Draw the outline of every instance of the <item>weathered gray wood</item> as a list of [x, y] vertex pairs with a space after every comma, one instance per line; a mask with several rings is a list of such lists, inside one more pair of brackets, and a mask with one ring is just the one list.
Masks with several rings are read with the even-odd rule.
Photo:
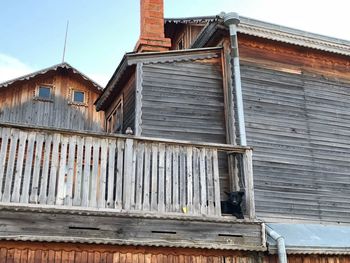
[[133, 169], [133, 140], [129, 139], [126, 139], [125, 144], [124, 166], [123, 183], [123, 192], [122, 199], [123, 209], [127, 210], [130, 209], [132, 196], [131, 195], [131, 187], [134, 187], [134, 185], [131, 185], [131, 180]]
[[61, 139], [60, 156], [59, 169], [58, 174], [57, 185], [57, 189], [56, 204], [59, 205], [63, 205], [64, 203], [65, 196], [66, 192], [66, 183], [67, 163], [67, 154], [68, 142], [69, 138], [68, 137], [64, 137]]
[[3, 180], [5, 172], [5, 167], [7, 159], [7, 154], [8, 144], [10, 136], [10, 129], [8, 128], [1, 128], [1, 142], [0, 161], [0, 184], [1, 188], [0, 193], [0, 197], [2, 194], [3, 184]]
[[89, 205], [91, 207], [97, 207], [97, 200], [98, 194], [97, 190], [98, 186], [98, 175], [99, 161], [100, 155], [99, 157], [100, 151], [100, 146], [101, 140], [94, 140], [93, 143], [92, 165], [92, 168], [90, 178], [90, 189], [85, 189], [89, 192], [90, 196], [90, 200]]
[[26, 145], [27, 133], [23, 132], [19, 132], [19, 143], [18, 148], [16, 161], [16, 165], [14, 177], [14, 182], [12, 195], [11, 200], [13, 202], [19, 202], [20, 196], [20, 191], [22, 180], [23, 170], [22, 172], [24, 162], [24, 158]]
[[136, 67], [136, 80], [135, 99], [135, 130], [134, 134], [139, 137], [142, 133], [142, 106], [143, 86], [142, 82], [143, 80], [142, 71], [143, 65], [142, 63], [138, 63]]
[[198, 148], [193, 148], [193, 210], [195, 214], [199, 214], [201, 213], [200, 206], [201, 195], [200, 192], [200, 161], [199, 156], [200, 152]]
[[116, 196], [115, 205], [117, 209], [122, 209], [123, 205], [123, 173], [124, 157], [125, 141], [120, 139], [117, 142], [117, 159], [116, 184], [115, 182], [116, 187], [116, 191], [115, 196]]
[[101, 141], [101, 148], [100, 167], [100, 175], [98, 179], [99, 184], [98, 187], [98, 201], [97, 206], [103, 209], [106, 205], [106, 195], [107, 175], [107, 167], [108, 141], [107, 139]]
[[150, 208], [150, 195], [151, 187], [150, 183], [151, 177], [151, 146], [150, 144], [146, 144], [145, 147], [145, 156], [144, 175], [144, 180], [143, 199], [143, 210], [149, 210]]
[[246, 204], [246, 208], [250, 219], [254, 219], [255, 217], [255, 209], [254, 194], [253, 173], [252, 152], [253, 151], [249, 150], [243, 155], [243, 170], [245, 181]]
[[179, 147], [177, 146], [174, 147], [173, 158], [173, 200], [173, 210], [174, 212], [178, 212], [180, 211], [179, 192], [179, 164], [178, 166], [179, 158]]
[[151, 172], [151, 192], [150, 190], [151, 196], [150, 195], [151, 200], [151, 210], [156, 211], [157, 211], [158, 207], [158, 149], [159, 145], [157, 144], [152, 144], [151, 149], [152, 153]]
[[85, 142], [84, 161], [83, 177], [82, 194], [82, 206], [86, 206], [85, 207], [89, 205], [89, 193], [91, 177], [91, 167], [90, 169], [92, 154], [91, 155], [92, 147], [92, 139], [91, 137], [87, 137], [86, 139], [85, 137]]
[[10, 140], [11, 141], [10, 146], [7, 163], [7, 169], [5, 177], [5, 183], [4, 192], [1, 200], [4, 202], [9, 202], [11, 197], [12, 183], [15, 170], [15, 167], [14, 167], [16, 159], [16, 154], [18, 142], [18, 138], [19, 134], [16, 130], [12, 129], [11, 131]]
[[82, 188], [83, 168], [84, 140], [82, 137], [78, 136], [76, 141], [77, 147], [76, 169], [76, 171], [74, 179], [74, 194], [73, 205], [76, 206], [81, 206]]
[[59, 145], [61, 141], [61, 137], [60, 134], [54, 134], [53, 139], [52, 160], [50, 172], [50, 179], [49, 184], [48, 197], [47, 204], [51, 205], [55, 203], [56, 199], [57, 183], [57, 176], [59, 165]]
[[74, 168], [76, 161], [75, 157], [76, 153], [76, 145], [77, 137], [73, 136], [69, 138], [68, 146], [69, 145], [68, 159], [67, 168], [67, 172], [65, 188], [64, 204], [70, 206], [74, 205], [73, 204], [73, 190], [74, 172], [75, 174]]
[[186, 185], [187, 191], [187, 206], [189, 210], [188, 212], [192, 214], [193, 212], [194, 214], [193, 207], [193, 148], [191, 147], [187, 147], [187, 155], [186, 153], [187, 161], [186, 159], [187, 165], [187, 171], [186, 175], [187, 181], [187, 187]]
[[188, 208], [187, 207], [187, 183], [186, 164], [186, 147], [180, 147], [179, 158], [179, 198], [180, 210], [181, 208], [182, 212], [187, 213]]
[[158, 184], [159, 182], [158, 189], [158, 211], [163, 213], [164, 211], [165, 213], [165, 144], [159, 144], [159, 150], [158, 169]]
[[39, 199], [39, 203], [44, 204], [47, 202], [47, 197], [48, 179], [50, 166], [52, 139], [52, 135], [48, 135], [46, 134], [44, 139], [45, 143], [44, 153], [43, 160], [43, 167], [41, 179], [40, 188]]
[[200, 149], [200, 203], [201, 207], [200, 207], [202, 215], [207, 213], [207, 191], [206, 186], [207, 188], [206, 176], [205, 157], [205, 149], [201, 148], [203, 149]]
[[206, 150], [206, 163], [207, 169], [206, 173], [207, 195], [208, 213], [211, 214], [215, 214], [214, 203], [214, 191], [213, 172], [213, 156], [212, 150]]
[[109, 139], [108, 142], [108, 184], [107, 207], [112, 208], [115, 206], [114, 198], [115, 188], [114, 184], [115, 176], [115, 170], [116, 164], [115, 166], [116, 154], [116, 148], [117, 142], [118, 141]]
[[166, 157], [165, 162], [165, 167], [166, 165], [165, 172], [165, 211], [167, 212], [172, 211], [172, 185], [172, 179], [173, 175], [172, 172], [172, 168], [173, 146], [167, 146], [165, 150]]
[[135, 209], [138, 210], [142, 210], [142, 205], [143, 205], [142, 201], [143, 193], [143, 187], [144, 181], [143, 183], [144, 165], [145, 143], [139, 143], [138, 146], [136, 160], [137, 160], [136, 179], [136, 190], [135, 197], [136, 195], [135, 202]]
[[219, 216], [221, 215], [221, 211], [220, 192], [220, 184], [219, 173], [218, 158], [218, 154], [216, 150], [214, 150], [213, 153], [213, 170], [214, 188], [214, 195], [215, 211], [215, 215]]

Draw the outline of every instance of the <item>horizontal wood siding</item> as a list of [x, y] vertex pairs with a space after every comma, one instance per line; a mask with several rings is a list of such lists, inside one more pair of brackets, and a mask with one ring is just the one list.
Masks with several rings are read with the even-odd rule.
[[195, 141], [226, 143], [224, 112], [224, 101], [223, 94], [221, 65], [216, 59], [212, 62], [182, 62], [147, 64], [143, 64], [142, 83], [142, 135], [175, 139], [183, 139]]
[[[348, 255], [327, 255], [320, 253], [322, 254], [306, 255], [288, 255], [288, 262], [291, 263], [320, 263], [318, 262], [327, 263], [335, 263], [333, 262], [349, 263], [350, 261], [350, 256]], [[269, 255], [271, 256], [266, 256], [263, 261], [263, 263], [277, 263], [279, 262], [278, 257], [277, 255]]]
[[249, 253], [213, 251], [194, 249], [176, 249], [166, 248], [168, 249], [124, 246], [81, 245], [69, 244], [32, 243], [22, 242], [0, 242], [0, 262], [16, 262], [27, 263], [31, 262], [36, 263], [50, 262], [61, 263], [67, 262], [74, 263], [96, 262], [115, 263], [176, 263], [205, 263], [209, 262], [216, 263], [229, 263], [234, 262], [249, 263], [258, 262], [259, 257], [253, 252]]
[[[95, 91], [84, 82], [69, 74], [63, 74], [58, 71], [53, 73], [48, 73], [30, 80], [22, 81], [7, 88], [1, 88], [0, 93], [0, 121], [24, 124], [79, 130], [103, 131], [104, 116], [104, 112], [96, 112], [95, 108], [93, 104], [99, 95], [99, 92]], [[35, 90], [38, 85], [51, 85], [53, 94], [52, 101], [46, 101], [35, 99]], [[84, 91], [87, 99], [87, 106], [79, 106], [70, 104], [71, 98], [70, 89], [75, 89], [80, 91]]]
[[350, 223], [350, 216], [348, 212], [350, 208], [350, 161], [349, 125], [350, 115], [350, 84], [325, 79], [320, 76], [307, 74], [294, 74], [245, 65], [242, 69], [243, 90], [248, 144], [254, 148], [254, 176], [256, 209], [258, 217], [267, 219], [272, 218], [301, 219], [316, 221], [343, 222]]

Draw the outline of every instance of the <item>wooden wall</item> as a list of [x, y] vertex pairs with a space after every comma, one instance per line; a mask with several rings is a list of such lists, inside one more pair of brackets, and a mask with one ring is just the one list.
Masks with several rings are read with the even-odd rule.
[[142, 122], [141, 127], [143, 136], [149, 136], [174, 139], [222, 143], [226, 142], [225, 130], [224, 107], [224, 99], [222, 81], [221, 60], [214, 59], [210, 61], [177, 62], [167, 63], [144, 64], [142, 68]]
[[283, 219], [297, 219], [326, 222], [350, 222], [350, 216], [348, 212], [350, 208], [350, 184], [349, 180], [350, 164], [349, 122], [350, 116], [350, 89], [349, 62], [340, 56], [271, 42], [248, 37], [241, 40], [241, 48], [242, 80], [248, 145], [254, 147], [254, 156], [253, 163], [254, 169], [256, 210], [258, 217], [271, 221]]
[[[51, 127], [79, 130], [86, 130], [99, 131], [103, 130], [104, 120], [104, 112], [96, 112], [95, 108], [93, 104], [99, 95], [99, 91], [93, 91], [84, 80], [81, 80], [73, 74], [59, 70], [50, 72], [32, 79], [19, 82], [5, 88], [0, 88], [0, 121]], [[34, 99], [35, 90], [36, 86], [41, 84], [53, 85], [54, 93], [53, 101], [43, 101]], [[88, 106], [82, 106], [70, 105], [68, 102], [70, 98], [69, 92], [69, 88], [85, 91], [88, 97]]]
[[[350, 261], [350, 256], [348, 255], [316, 255], [318, 254], [312, 255], [302, 255], [298, 254], [300, 255], [288, 255], [288, 262], [291, 263], [321, 263], [319, 262], [326, 263], [349, 263]], [[278, 263], [278, 256], [276, 255], [265, 256], [263, 263]]]
[[252, 252], [222, 251], [210, 250], [165, 248], [114, 246], [100, 245], [45, 243], [17, 242], [5, 242], [0, 242], [0, 263], [4, 262], [25, 263], [29, 262], [36, 263], [53, 262], [58, 263], [69, 262], [73, 263], [93, 262], [97, 263], [101, 262], [112, 263], [201, 263], [229, 263], [233, 262], [248, 263], [259, 262], [259, 258], [256, 253]]

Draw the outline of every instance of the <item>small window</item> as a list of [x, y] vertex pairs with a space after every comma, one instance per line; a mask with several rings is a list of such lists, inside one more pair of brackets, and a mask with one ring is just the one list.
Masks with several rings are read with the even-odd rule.
[[117, 105], [107, 119], [107, 132], [112, 133], [122, 133], [123, 125], [123, 104], [121, 98], [117, 104]]
[[38, 100], [48, 101], [52, 101], [53, 91], [53, 87], [48, 85], [38, 85], [36, 89], [34, 98]]
[[178, 43], [177, 46], [178, 46], [178, 50], [180, 50], [184, 49], [184, 43], [183, 38], [181, 38]]
[[70, 93], [69, 97], [70, 97], [69, 101], [71, 101], [68, 103], [80, 106], [88, 106], [87, 102], [88, 100], [87, 93], [83, 91], [79, 90], [77, 90], [70, 88]]
[[78, 103], [85, 103], [85, 93], [81, 91], [73, 91], [73, 102]]

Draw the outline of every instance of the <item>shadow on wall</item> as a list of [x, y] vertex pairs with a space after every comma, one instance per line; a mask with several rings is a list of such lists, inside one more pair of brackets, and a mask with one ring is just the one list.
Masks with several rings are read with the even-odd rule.
[[78, 130], [103, 131], [103, 115], [100, 113], [94, 113], [95, 109], [90, 106], [73, 105], [66, 99], [61, 96], [55, 96], [49, 101], [39, 100], [32, 97], [29, 101], [16, 105], [13, 107], [5, 105], [0, 109], [0, 121], [5, 122], [36, 125], [41, 126]]

